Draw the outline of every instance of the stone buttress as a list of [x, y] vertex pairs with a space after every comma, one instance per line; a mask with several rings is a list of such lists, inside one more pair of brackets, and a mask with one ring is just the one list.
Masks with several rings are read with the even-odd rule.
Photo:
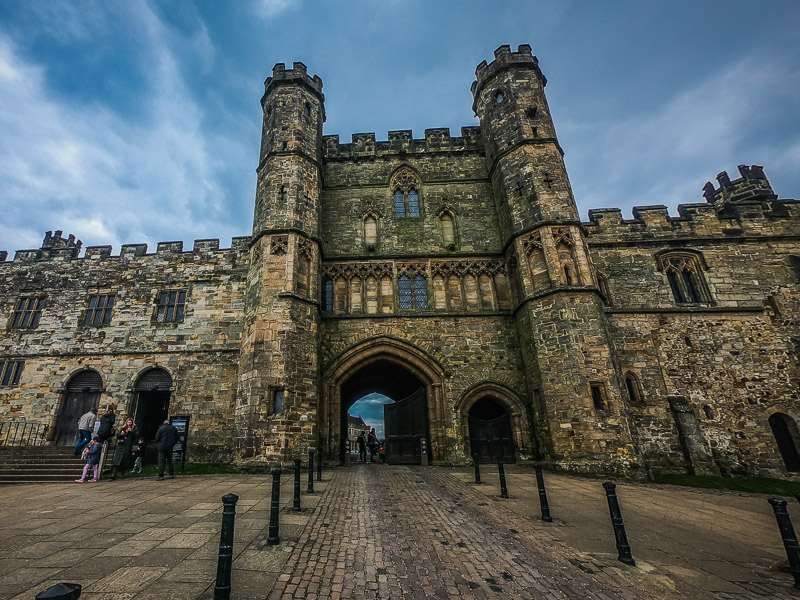
[[303, 457], [316, 447], [317, 431], [319, 319], [319, 216], [321, 145], [322, 128], [325, 117], [321, 78], [309, 77], [305, 64], [295, 62], [291, 71], [278, 63], [265, 83], [265, 93], [261, 101], [264, 116], [247, 287], [236, 412], [238, 458], [245, 461], [277, 463]]
[[590, 262], [584, 228], [581, 224], [544, 92], [546, 81], [528, 45], [519, 46], [517, 53], [502, 45], [495, 53], [495, 61], [478, 65], [472, 89], [474, 99], [473, 108], [480, 121], [502, 238], [514, 289], [518, 328], [533, 408], [536, 436], [542, 454], [556, 465], [572, 470], [627, 472], [638, 464], [623, 394], [620, 389], [621, 377], [614, 363], [595, 273]]

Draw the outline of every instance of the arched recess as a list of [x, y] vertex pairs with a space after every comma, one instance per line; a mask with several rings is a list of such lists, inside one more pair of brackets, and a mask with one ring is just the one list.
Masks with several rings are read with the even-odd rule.
[[343, 405], [342, 386], [360, 371], [375, 363], [384, 362], [401, 368], [417, 379], [424, 387], [427, 399], [428, 429], [430, 437], [429, 448], [432, 461], [443, 461], [448, 454], [447, 431], [451, 425], [445, 405], [443, 385], [444, 372], [440, 364], [426, 352], [407, 342], [386, 336], [382, 336], [360, 342], [337, 357], [324, 369], [322, 397], [320, 412], [320, 447], [327, 459], [340, 460], [343, 455], [342, 423]]
[[138, 374], [133, 385], [133, 399], [131, 415], [139, 431], [140, 436], [149, 441], [153, 441], [158, 428], [169, 415], [169, 410], [172, 394], [174, 388], [172, 376], [167, 370], [161, 367], [150, 367]]
[[503, 385], [491, 382], [484, 382], [475, 385], [467, 390], [455, 407], [455, 411], [459, 416], [461, 432], [461, 437], [464, 441], [466, 456], [472, 456], [472, 449], [470, 443], [470, 436], [469, 419], [470, 411], [477, 402], [488, 397], [495, 401], [507, 410], [511, 421], [511, 426], [514, 444], [517, 456], [532, 456], [531, 439], [532, 432], [527, 409], [517, 395]]
[[71, 374], [64, 387], [61, 406], [56, 424], [54, 436], [54, 444], [58, 446], [66, 446], [75, 445], [77, 438], [77, 420], [92, 408], [99, 408], [100, 396], [103, 390], [103, 381], [99, 373], [93, 369], [83, 368]]
[[796, 472], [800, 471], [800, 453], [797, 448], [800, 443], [800, 433], [797, 424], [793, 418], [787, 414], [782, 412], [776, 412], [770, 415], [768, 421], [775, 439], [777, 446], [783, 460], [786, 470], [790, 472]]

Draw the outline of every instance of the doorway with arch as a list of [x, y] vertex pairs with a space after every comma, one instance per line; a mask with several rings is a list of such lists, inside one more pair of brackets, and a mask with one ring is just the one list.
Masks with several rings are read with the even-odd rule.
[[78, 429], [77, 424], [79, 418], [93, 408], [98, 408], [103, 387], [102, 378], [97, 371], [90, 369], [84, 369], [70, 377], [65, 387], [62, 405], [57, 422], [53, 439], [56, 446], [70, 446], [76, 443]]
[[154, 441], [157, 429], [169, 415], [169, 410], [173, 384], [171, 375], [164, 368], [157, 367], [146, 370], [138, 377], [134, 385], [134, 421], [139, 431], [139, 435], [149, 442]]

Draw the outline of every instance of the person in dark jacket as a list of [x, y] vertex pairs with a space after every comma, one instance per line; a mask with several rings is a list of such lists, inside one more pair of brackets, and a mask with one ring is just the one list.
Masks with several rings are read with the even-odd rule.
[[132, 419], [127, 418], [117, 437], [117, 445], [113, 457], [111, 478], [115, 479], [117, 475], [124, 478], [125, 470], [130, 468], [133, 464], [132, 450], [139, 437], [138, 431]]
[[178, 440], [178, 430], [166, 419], [156, 432], [155, 440], [158, 445], [158, 476], [157, 480], [161, 481], [164, 480], [165, 463], [169, 465], [169, 479], [174, 478], [174, 469], [172, 456], [174, 447]]
[[90, 470], [93, 470], [94, 476], [89, 482], [98, 482], [99, 467], [102, 445], [99, 441], [98, 435], [94, 437], [86, 451], [86, 458], [87, 462], [84, 468], [81, 478], [77, 479], [76, 482], [82, 483], [86, 481]]
[[102, 443], [111, 438], [114, 431], [113, 427], [116, 419], [113, 406], [112, 405], [108, 405], [106, 413], [101, 417], [97, 435]]

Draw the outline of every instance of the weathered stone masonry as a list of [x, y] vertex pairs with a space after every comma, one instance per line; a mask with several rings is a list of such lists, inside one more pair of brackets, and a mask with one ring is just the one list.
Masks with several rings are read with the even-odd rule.
[[[741, 166], [736, 180], [723, 173], [702, 189], [706, 202], [681, 205], [675, 218], [662, 206], [640, 206], [625, 220], [618, 209], [593, 209], [581, 223], [544, 93], [546, 81], [528, 45], [514, 52], [504, 45], [477, 68], [472, 93], [480, 127], [464, 127], [457, 138], [445, 129], [428, 129], [420, 140], [409, 131], [391, 131], [383, 142], [372, 133], [353, 134], [350, 144], [323, 133], [325, 112], [321, 78], [309, 77], [304, 64], [275, 65], [261, 102], [264, 115], [252, 236], [234, 239], [231, 249], [219, 249], [217, 240], [199, 240], [189, 253], [177, 242], [162, 243], [152, 255], [141, 245], [124, 245], [118, 257], [107, 247], [89, 247], [81, 257], [80, 242], [49, 234], [42, 247], [0, 262], [0, 361], [25, 360], [20, 382], [0, 386], [0, 419], [48, 423], [53, 440], [72, 378], [90, 368], [102, 377], [101, 403], [116, 402], [123, 413], [136, 413], [140, 378], [157, 366], [172, 378], [169, 412], [193, 415], [192, 457], [199, 460], [231, 459], [248, 466], [275, 464], [319, 449], [327, 461], [340, 459], [353, 393], [420, 386], [424, 389], [430, 450], [435, 463], [464, 463], [471, 457], [475, 407], [488, 400], [504, 410], [517, 461], [541, 460], [564, 470], [642, 475], [649, 470], [783, 475], [794, 471], [798, 444], [798, 312], [800, 308], [800, 203], [776, 197], [760, 166]], [[184, 320], [160, 323], [156, 308], [164, 290], [186, 291]], [[85, 325], [91, 294], [113, 294], [116, 300], [107, 326]], [[15, 326], [20, 298], [46, 298], [37, 327]]]

